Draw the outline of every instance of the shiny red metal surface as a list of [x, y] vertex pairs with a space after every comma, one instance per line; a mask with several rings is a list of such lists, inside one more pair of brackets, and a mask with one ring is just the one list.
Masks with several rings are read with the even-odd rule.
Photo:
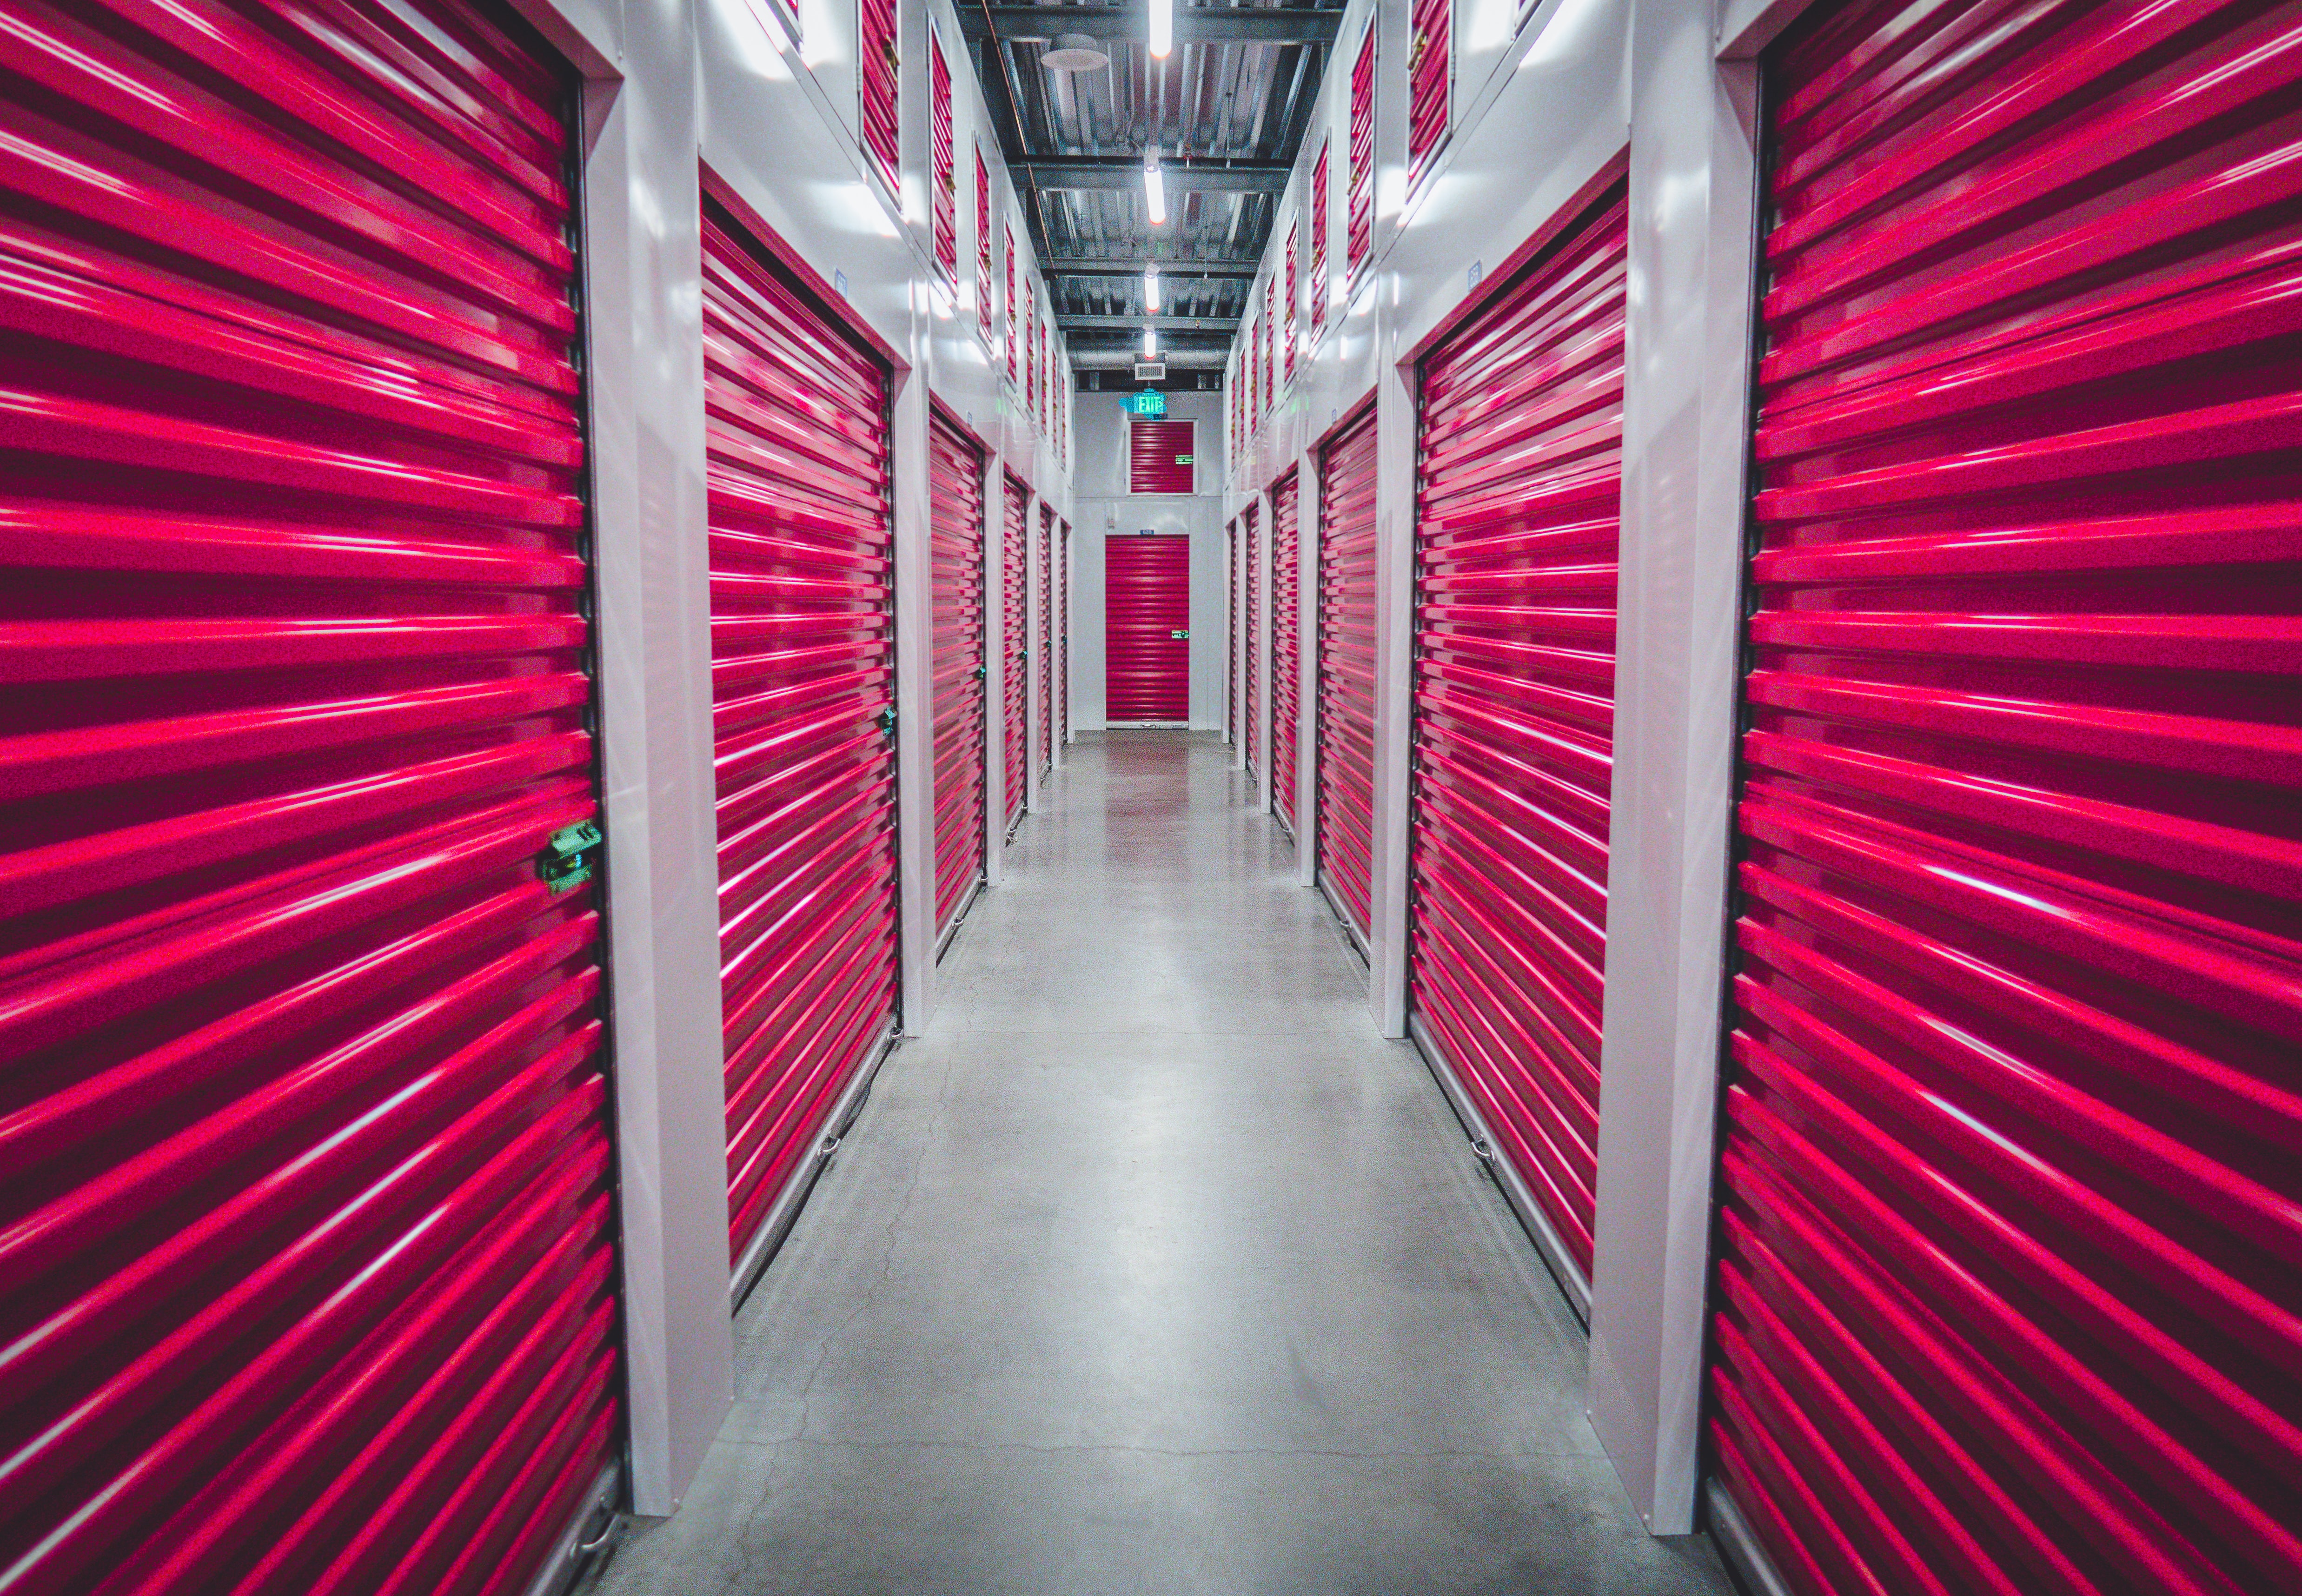
[[1029, 701], [1028, 550], [1029, 488], [1019, 478], [1008, 473], [1004, 477], [1002, 559], [1004, 730], [1004, 821], [1011, 831], [1025, 811], [1029, 773], [1028, 714]]
[[1024, 364], [1024, 413], [1036, 420], [1039, 415], [1040, 325], [1038, 309], [1037, 278], [1027, 275], [1023, 282], [1022, 323], [1019, 336], [1022, 340]]
[[1243, 747], [1245, 766], [1252, 781], [1260, 770], [1263, 752], [1262, 727], [1264, 706], [1264, 687], [1262, 596], [1263, 592], [1262, 549], [1258, 506], [1250, 502], [1240, 517], [1245, 564], [1244, 656], [1244, 698], [1246, 722]]
[[858, 0], [858, 72], [861, 137], [863, 149], [892, 195], [901, 195], [899, 83], [900, 74], [898, 0]]
[[987, 341], [995, 334], [996, 304], [994, 269], [994, 223], [990, 165], [979, 144], [975, 149], [974, 218], [978, 273], [976, 297], [979, 328]]
[[951, 73], [937, 31], [930, 26], [929, 34], [931, 248], [934, 264], [947, 283], [955, 287], [958, 279], [959, 254], [957, 223], [958, 178]]
[[596, 820], [569, 193], [571, 80], [524, 29], [448, 0], [191, 7], [143, 0], [0, 1], [0, 1588], [28, 1592], [471, 1592], [525, 1584], [621, 1443], [596, 843], [540, 878], [554, 836]]
[[1113, 723], [1154, 722], [1181, 723], [1189, 720], [1189, 538], [1177, 534], [1107, 536], [1105, 540], [1106, 718]]
[[1236, 518], [1225, 526], [1225, 653], [1226, 657], [1225, 720], [1226, 741], [1237, 744], [1240, 713], [1239, 691], [1239, 668], [1241, 647], [1239, 623], [1239, 529]]
[[2262, 1592], [2302, 1589], [2295, 1485], [2302, 1477], [2302, 382], [2295, 352], [2302, 263], [2302, 5], [1847, 6], [1791, 39], [1772, 63], [1771, 162], [1734, 974], [1708, 1431], [1718, 1473], [1800, 1592]]
[[1264, 391], [1271, 403], [1275, 404], [1279, 387], [1279, 350], [1286, 337], [1286, 331], [1278, 315], [1279, 268], [1274, 262], [1273, 271], [1264, 280], [1264, 307], [1263, 377]]
[[1330, 898], [1364, 937], [1370, 917], [1374, 743], [1376, 417], [1371, 403], [1342, 426], [1322, 449], [1318, 542], [1318, 820], [1316, 844], [1318, 878]]
[[1054, 575], [1056, 555], [1055, 518], [1052, 507], [1042, 503], [1040, 517], [1040, 563], [1038, 645], [1040, 662], [1040, 710], [1038, 730], [1038, 769], [1042, 777], [1052, 769], [1054, 727]]
[[1371, 259], [1372, 239], [1374, 122], [1375, 33], [1372, 17], [1364, 30], [1354, 58], [1349, 86], [1347, 181], [1345, 197], [1345, 265], [1347, 280], [1355, 285]]
[[886, 368], [762, 260], [758, 248], [723, 211], [707, 204], [704, 239], [704, 340], [713, 684], [731, 1246], [738, 1258], [811, 1150], [840, 1092], [887, 1034], [896, 1002], [897, 939], [891, 526]]
[[983, 504], [985, 455], [980, 446], [938, 414], [930, 416], [929, 493], [933, 630], [937, 921], [938, 934], [947, 928], [984, 872], [987, 743], [987, 621]]
[[1069, 664], [1071, 653], [1070, 612], [1072, 551], [1072, 532], [1069, 522], [1058, 523], [1054, 581], [1055, 651], [1054, 665], [1055, 675], [1055, 740], [1058, 750], [1067, 745], [1070, 719], [1070, 688]]
[[1245, 335], [1248, 353], [1246, 393], [1247, 409], [1247, 434], [1250, 439], [1260, 426], [1264, 413], [1264, 398], [1266, 389], [1263, 380], [1264, 364], [1262, 354], [1264, 323], [1253, 311], [1253, 297], [1250, 290], [1248, 322]]
[[1286, 311], [1281, 324], [1282, 349], [1282, 380], [1291, 382], [1295, 372], [1298, 342], [1297, 329], [1300, 298], [1298, 268], [1298, 225], [1290, 223], [1284, 251], [1283, 305]]
[[1324, 327], [1330, 294], [1328, 239], [1330, 222], [1330, 138], [1323, 139], [1310, 177], [1308, 204], [1310, 226], [1309, 254], [1310, 303], [1308, 308], [1310, 331], [1315, 340]]
[[1196, 424], [1189, 420], [1157, 420], [1132, 419], [1130, 423], [1130, 492], [1140, 494], [1189, 494], [1194, 491], [1196, 472], [1195, 453]]
[[1003, 303], [1006, 318], [1005, 357], [1007, 382], [1012, 386], [1019, 382], [1020, 339], [1017, 309], [1019, 304], [1017, 252], [1012, 222], [1003, 223], [1004, 255], [1005, 293]]
[[1408, 156], [1410, 186], [1419, 181], [1445, 140], [1449, 127], [1452, 67], [1451, 21], [1455, 0], [1414, 0], [1410, 20], [1411, 41], [1408, 65]]
[[1626, 197], [1619, 183], [1423, 362], [1420, 382], [1412, 797], [1409, 999], [1449, 1067], [1587, 1279], [1591, 1268], [1604, 967], [1627, 250]]
[[1290, 835], [1295, 830], [1299, 715], [1299, 477], [1291, 470], [1272, 486], [1271, 592], [1272, 807]]

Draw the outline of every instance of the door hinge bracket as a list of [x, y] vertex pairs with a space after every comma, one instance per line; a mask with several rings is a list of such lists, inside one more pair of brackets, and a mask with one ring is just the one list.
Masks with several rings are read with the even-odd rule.
[[587, 820], [558, 830], [550, 836], [537, 859], [537, 875], [555, 895], [567, 891], [592, 878], [597, 861], [596, 851], [603, 841], [603, 834], [598, 823]]

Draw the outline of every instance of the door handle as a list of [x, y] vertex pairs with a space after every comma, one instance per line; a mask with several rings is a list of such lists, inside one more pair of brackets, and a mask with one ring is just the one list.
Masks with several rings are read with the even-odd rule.
[[1171, 640], [1187, 640], [1189, 636], [1189, 628], [1171, 630]]

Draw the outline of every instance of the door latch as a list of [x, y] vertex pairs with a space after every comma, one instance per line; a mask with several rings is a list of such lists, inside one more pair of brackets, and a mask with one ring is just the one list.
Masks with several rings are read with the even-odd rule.
[[877, 720], [881, 731], [891, 739], [896, 735], [897, 711], [892, 705], [879, 711]]
[[599, 824], [586, 820], [552, 833], [537, 859], [538, 876], [554, 895], [565, 893], [592, 878], [597, 861], [596, 852], [604, 840]]
[[1171, 640], [1188, 640], [1189, 636], [1189, 628], [1171, 630]]

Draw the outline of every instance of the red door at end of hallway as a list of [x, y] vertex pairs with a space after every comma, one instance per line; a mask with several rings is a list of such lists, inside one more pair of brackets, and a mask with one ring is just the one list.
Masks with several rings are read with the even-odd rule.
[[1004, 826], [1011, 833], [1024, 813], [1028, 793], [1029, 753], [1028, 528], [1030, 490], [1021, 479], [1010, 474], [1004, 475], [1001, 552], [1003, 643], [1003, 771], [1004, 785]]
[[1618, 184], [1422, 363], [1416, 549], [1409, 987], [1412, 1009], [1509, 1167], [1587, 1286], [1592, 1264], [1606, 916], [1627, 248], [1626, 195]]
[[1271, 591], [1272, 811], [1291, 835], [1296, 830], [1299, 708], [1299, 567], [1298, 475], [1292, 470], [1272, 487]]
[[703, 285], [713, 693], [731, 1252], [741, 1262], [807, 1164], [841, 1093], [890, 1031], [896, 1004], [897, 945], [891, 547], [885, 366], [774, 268], [728, 214], [707, 206]]
[[983, 501], [986, 458], [981, 447], [938, 413], [931, 416], [929, 462], [935, 738], [934, 798], [937, 933], [945, 932], [983, 874], [987, 843], [986, 819], [987, 712]]
[[13, 1591], [463, 1595], [525, 1589], [623, 1446], [597, 829], [570, 163], [573, 80], [536, 39], [451, 0], [207, 6], [11, 4], [1, 53], [0, 253], [7, 457], [0, 500], [0, 1583]]
[[1318, 554], [1318, 819], [1315, 844], [1317, 877], [1329, 897], [1363, 938], [1370, 921], [1373, 834], [1376, 421], [1373, 404], [1346, 422], [1322, 450]]
[[1182, 534], [1112, 535], [1105, 538], [1106, 718], [1111, 724], [1185, 724], [1189, 718], [1189, 539]]
[[1769, 62], [1767, 293], [1761, 306], [1729, 1047], [1722, 1079], [1707, 1447], [1725, 1486], [1797, 1593], [2256, 1596], [2302, 1590], [2302, 4], [2041, 7], [1861, 1], [1814, 11]]

